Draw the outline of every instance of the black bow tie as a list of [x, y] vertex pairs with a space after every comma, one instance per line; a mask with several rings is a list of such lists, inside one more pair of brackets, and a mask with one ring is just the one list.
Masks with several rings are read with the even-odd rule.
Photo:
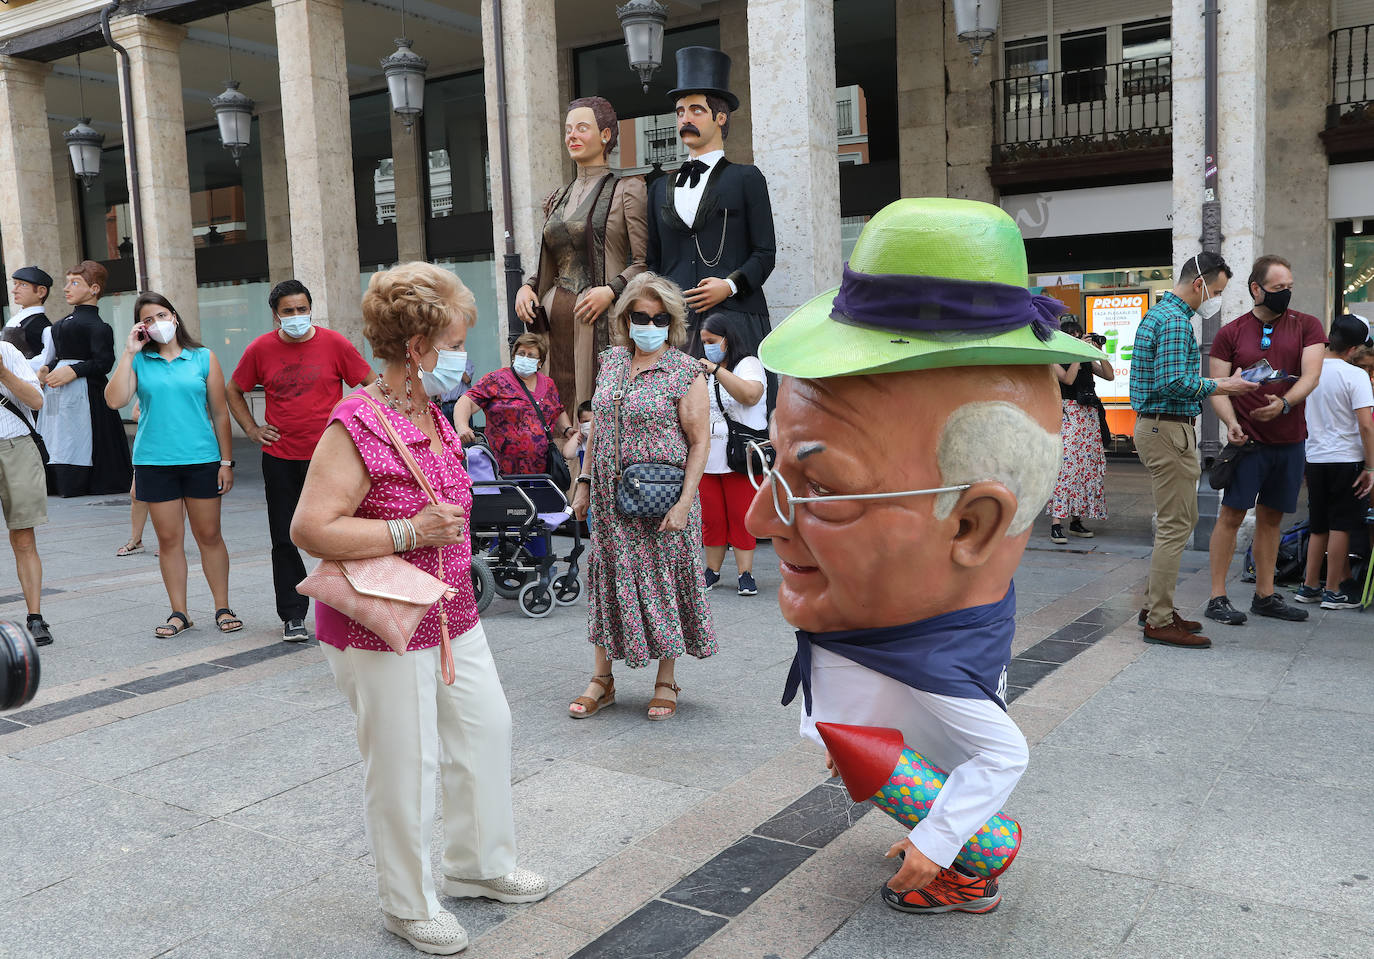
[[701, 160], [693, 159], [682, 165], [677, 174], [676, 187], [687, 185], [693, 188], [697, 187], [701, 178], [710, 168]]

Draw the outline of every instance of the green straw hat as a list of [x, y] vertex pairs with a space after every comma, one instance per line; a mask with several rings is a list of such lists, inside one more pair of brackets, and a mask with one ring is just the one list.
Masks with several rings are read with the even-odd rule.
[[1013, 220], [998, 207], [982, 202], [948, 198], [906, 198], [888, 205], [870, 219], [859, 237], [840, 286], [804, 303], [762, 341], [758, 354], [766, 368], [782, 375], [815, 378], [966, 366], [1027, 365], [1103, 360], [1108, 358], [1091, 344], [1059, 332], [1057, 319], [1065, 307], [1050, 297], [1032, 295], [1025, 287], [1027, 268], [1023, 239]]

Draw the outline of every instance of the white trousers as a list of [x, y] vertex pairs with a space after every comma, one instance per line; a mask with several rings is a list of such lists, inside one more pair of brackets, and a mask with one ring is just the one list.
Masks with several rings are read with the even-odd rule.
[[442, 773], [444, 836], [443, 872], [448, 876], [467, 879], [490, 879], [510, 873], [516, 865], [511, 779], [511, 715], [481, 624], [451, 641], [456, 677], [452, 687], [442, 683], [439, 647], [402, 654], [321, 645], [338, 687], [356, 715], [357, 738], [365, 768], [365, 821], [374, 858], [382, 910], [400, 919], [431, 919], [440, 911], [429, 857], [435, 816], [435, 771]]
[[896, 728], [903, 733], [905, 743], [948, 775], [927, 817], [912, 829], [908, 838], [921, 853], [939, 865], [948, 867], [968, 840], [1003, 806], [1028, 763], [1028, 748], [1022, 733], [1007, 713], [990, 700], [958, 698], [914, 689], [892, 678], [813, 644], [811, 680], [813, 699], [812, 716], [802, 715], [801, 734], [824, 746], [815, 728], [815, 721]]

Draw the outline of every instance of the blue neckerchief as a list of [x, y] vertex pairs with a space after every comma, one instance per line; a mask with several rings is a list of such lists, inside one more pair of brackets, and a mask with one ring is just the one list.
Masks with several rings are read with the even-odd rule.
[[1013, 585], [999, 602], [946, 613], [928, 619], [893, 627], [822, 633], [796, 632], [797, 650], [786, 683], [781, 704], [791, 704], [800, 686], [807, 715], [811, 715], [811, 645], [816, 645], [897, 680], [913, 688], [937, 694], [970, 699], [988, 698], [1005, 711], [1006, 668], [1011, 658], [1011, 642], [1014, 632], [1015, 595]]

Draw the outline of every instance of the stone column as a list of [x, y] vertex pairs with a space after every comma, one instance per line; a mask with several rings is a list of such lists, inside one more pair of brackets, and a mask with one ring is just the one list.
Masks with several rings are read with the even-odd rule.
[[294, 275], [312, 291], [313, 314], [319, 322], [343, 333], [359, 347], [363, 345], [356, 210], [353, 186], [352, 150], [342, 2], [338, 0], [273, 0], [279, 48], [291, 54], [279, 57], [280, 81]]
[[987, 170], [992, 158], [992, 81], [998, 74], [1000, 59], [1000, 37], [986, 43], [979, 64], [974, 64], [968, 46], [957, 39], [955, 19], [951, 5], [943, 25], [944, 68], [947, 77], [944, 113], [947, 124], [947, 167], [946, 192], [948, 196], [995, 203], [997, 195]]
[[417, 125], [408, 133], [402, 120], [393, 113], [391, 123], [391, 134], [393, 165], [393, 182], [398, 250], [398, 262], [404, 262], [427, 259], [425, 230], [428, 201], [425, 191], [424, 165], [427, 161], [420, 148], [420, 131]]
[[946, 114], [944, 48], [944, 0], [912, 0], [897, 5], [896, 20], [900, 195], [905, 196], [944, 196], [948, 188], [946, 162]]
[[768, 183], [777, 239], [777, 264], [765, 288], [775, 326], [804, 301], [839, 282], [841, 267], [839, 182], [836, 146], [834, 0], [753, 0], [749, 10], [750, 90], [753, 104], [768, 104], [753, 117], [754, 141], [769, 146], [757, 156]]
[[[150, 287], [168, 297], [191, 333], [199, 337], [200, 329], [179, 50], [187, 28], [136, 14], [112, 21], [112, 36], [129, 52], [134, 135], [137, 145], [139, 186], [142, 202], [144, 254]], [[130, 196], [134, 195], [132, 164], [127, 164]], [[123, 87], [123, 71], [116, 69]]]
[[1326, 71], [1313, 68], [1313, 64], [1328, 62], [1328, 33], [1332, 27], [1330, 6], [1295, 0], [1268, 0], [1266, 133], [1263, 138], [1267, 178], [1264, 237], [1270, 250], [1290, 259], [1295, 277], [1293, 308], [1321, 317], [1329, 327], [1333, 302], [1329, 294], [1332, 250], [1329, 220], [1313, 213], [1326, 208], [1329, 164], [1318, 134], [1323, 128], [1330, 81]]
[[274, 284], [293, 277], [293, 261], [291, 243], [291, 218], [282, 112], [280, 108], [266, 108], [258, 111], [266, 239], [268, 256], [269, 281]]
[[501, 160], [496, 72], [496, 38], [492, 18], [492, 0], [482, 0], [483, 49], [491, 171], [490, 184], [492, 204], [497, 298], [503, 349], [510, 328], [502, 257], [506, 248], [503, 182], [510, 175], [512, 232], [525, 277], [536, 269], [543, 200], [562, 182], [566, 154], [561, 145], [564, 102], [559, 102], [558, 71], [550, 66], [558, 61], [554, 0], [502, 0], [507, 106], [506, 114], [512, 170], [503, 170]]
[[[3, 260], [8, 272], [27, 265], [36, 265], [58, 278], [69, 264], [61, 262], [53, 160], [48, 132], [45, 83], [51, 65], [0, 55], [0, 169], [7, 172], [7, 182], [0, 192], [0, 237], [3, 241]], [[55, 318], [61, 316], [62, 301], [60, 286], [48, 300]], [[0, 299], [8, 300], [8, 277], [4, 277], [4, 293], [0, 293]]]
[[[1234, 0], [1219, 21], [1218, 134], [1218, 196], [1221, 206], [1222, 255], [1237, 274], [1225, 292], [1220, 317], [1223, 322], [1246, 311], [1251, 305], [1245, 282], [1254, 259], [1264, 251], [1266, 176], [1266, 0]], [[1174, 30], [1173, 71], [1173, 257], [1175, 269], [1201, 248], [1205, 129], [1203, 0], [1174, 0], [1172, 14], [1175, 25], [1196, 24], [1198, 29]], [[1312, 208], [1324, 210], [1324, 199]], [[1320, 183], [1324, 192], [1326, 179], [1323, 173]], [[1283, 182], [1284, 190], [1297, 185]]]
[[[745, 0], [721, 0], [719, 7], [719, 27], [722, 51], [732, 58], [730, 88], [740, 99], [740, 108], [731, 117], [729, 139], [726, 146], [727, 155], [732, 162], [754, 164], [753, 133], [753, 122], [751, 105], [748, 18]], [[664, 69], [675, 70], [675, 64], [666, 64]]]

